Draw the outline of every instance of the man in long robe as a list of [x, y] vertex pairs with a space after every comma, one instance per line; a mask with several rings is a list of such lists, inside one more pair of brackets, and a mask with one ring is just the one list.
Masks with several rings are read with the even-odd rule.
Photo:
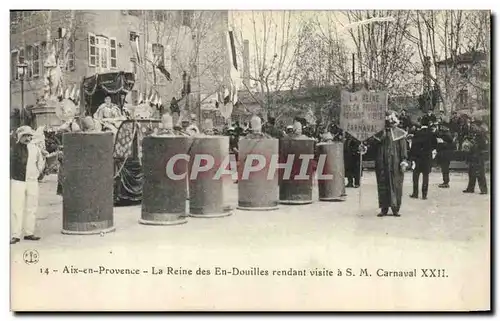
[[381, 132], [374, 136], [376, 152], [375, 164], [377, 184], [379, 207], [381, 211], [378, 215], [379, 217], [386, 216], [390, 207], [394, 216], [400, 216], [399, 212], [401, 207], [404, 173], [409, 164], [407, 160], [407, 155], [406, 132], [398, 127], [398, 120], [394, 111], [389, 111], [386, 117], [386, 128]]

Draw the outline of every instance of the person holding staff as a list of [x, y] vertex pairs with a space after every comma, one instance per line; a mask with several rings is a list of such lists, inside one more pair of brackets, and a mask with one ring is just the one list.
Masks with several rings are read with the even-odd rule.
[[386, 114], [385, 129], [377, 134], [373, 137], [375, 152], [376, 152], [375, 165], [378, 195], [378, 201], [381, 212], [377, 215], [380, 217], [386, 216], [390, 207], [394, 216], [399, 217], [399, 213], [402, 201], [402, 191], [403, 187], [404, 173], [409, 164], [407, 158], [406, 132], [397, 127], [399, 121], [394, 111], [388, 111]]

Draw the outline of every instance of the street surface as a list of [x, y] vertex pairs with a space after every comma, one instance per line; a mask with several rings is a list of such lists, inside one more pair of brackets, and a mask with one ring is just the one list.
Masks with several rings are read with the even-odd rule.
[[[13, 307], [73, 309], [195, 309], [231, 310], [246, 309], [301, 310], [305, 309], [344, 310], [354, 309], [463, 310], [487, 309], [489, 305], [490, 259], [490, 195], [480, 195], [477, 186], [475, 194], [463, 194], [467, 181], [467, 173], [451, 173], [451, 189], [440, 189], [441, 175], [438, 171], [431, 174], [428, 200], [411, 199], [411, 172], [405, 175], [401, 217], [376, 217], [378, 206], [374, 172], [364, 172], [360, 189], [348, 188], [346, 202], [318, 202], [316, 186], [313, 205], [281, 206], [279, 210], [265, 212], [235, 211], [232, 216], [210, 219], [189, 219], [187, 224], [175, 226], [146, 226], [138, 223], [141, 213], [141, 206], [115, 207], [114, 216], [116, 231], [105, 235], [78, 236], [61, 234], [62, 220], [62, 198], [56, 195], [56, 175], [48, 176], [41, 184], [37, 231], [42, 240], [38, 242], [23, 241], [11, 247], [13, 290]], [[338, 278], [307, 278], [275, 277], [267, 279], [249, 276], [213, 276], [215, 266], [268, 269], [315, 268], [334, 270], [350, 268], [358, 272], [360, 268], [393, 270], [416, 269], [427, 268], [446, 269], [449, 278], [436, 279]], [[82, 267], [102, 265], [120, 268], [163, 266], [212, 269], [212, 276], [187, 277], [76, 276], [56, 274], [40, 275], [38, 268], [62, 269], [66, 264]], [[40, 263], [27, 266], [23, 261], [23, 252], [35, 248], [40, 254]], [[16, 292], [30, 286], [33, 301], [16, 301]], [[231, 184], [227, 202], [233, 206], [237, 205], [237, 184]]]

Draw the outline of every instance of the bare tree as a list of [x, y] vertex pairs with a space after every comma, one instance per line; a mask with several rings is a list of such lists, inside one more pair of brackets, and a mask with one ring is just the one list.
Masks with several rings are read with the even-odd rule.
[[[438, 90], [441, 99], [445, 108], [459, 105], [459, 89], [471, 84], [482, 97], [488, 100], [482, 103], [489, 105], [489, 95], [484, 95], [480, 93], [490, 90], [489, 77], [490, 69], [489, 65], [490, 41], [490, 14], [486, 11], [465, 11], [451, 10], [449, 11], [416, 11], [411, 14], [413, 29], [407, 31], [405, 36], [416, 48], [420, 59], [421, 67], [425, 73], [427, 59], [434, 66], [433, 71], [426, 74], [427, 82], [424, 86], [431, 87], [431, 81]], [[460, 63], [461, 55], [466, 53], [470, 55], [470, 68], [465, 68]]]
[[[144, 11], [142, 25], [148, 38], [144, 40], [149, 44], [159, 45], [159, 52], [149, 45], [145, 47], [144, 62], [138, 65], [146, 79], [146, 86], [150, 87], [159, 95], [159, 87], [169, 86], [172, 95], [186, 97], [184, 106], [188, 108], [191, 102], [196, 100], [199, 105], [219, 91], [221, 80], [219, 76], [222, 72], [224, 57], [221, 47], [220, 34], [216, 30], [217, 25], [220, 21], [220, 11]], [[187, 93], [186, 83], [190, 84], [191, 94]], [[163, 66], [168, 74], [159, 72]]]
[[342, 13], [349, 23], [355, 23], [366, 20], [371, 20], [379, 18], [391, 18], [391, 21], [384, 21], [371, 23], [361, 24], [353, 28], [346, 29], [355, 46], [358, 64], [360, 71], [361, 80], [367, 80], [371, 88], [385, 90], [394, 95], [401, 94], [408, 94], [408, 89], [412, 82], [412, 73], [413, 69], [411, 63], [414, 53], [412, 46], [405, 39], [405, 35], [410, 25], [410, 11], [374, 10], [367, 10], [365, 11], [346, 11]]
[[[245, 86], [254, 100], [259, 104], [265, 113], [277, 117], [282, 110], [278, 107], [286, 102], [280, 92], [286, 89], [292, 89], [297, 85], [298, 75], [296, 61], [302, 45], [300, 34], [301, 25], [297, 23], [299, 14], [291, 11], [254, 11], [247, 13], [246, 26], [240, 25], [234, 29], [247, 29], [251, 53], [250, 66], [250, 79], [253, 85]], [[237, 42], [239, 50], [243, 53], [243, 35], [241, 35]]]

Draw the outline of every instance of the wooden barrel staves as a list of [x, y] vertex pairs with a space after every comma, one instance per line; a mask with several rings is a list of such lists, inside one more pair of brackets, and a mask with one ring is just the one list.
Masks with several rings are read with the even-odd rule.
[[114, 180], [113, 145], [113, 134], [108, 132], [79, 132], [77, 133], [65, 133], [63, 137], [64, 153], [63, 165], [64, 169], [63, 198], [63, 234], [97, 234], [111, 232], [115, 230], [113, 219], [113, 184]]

